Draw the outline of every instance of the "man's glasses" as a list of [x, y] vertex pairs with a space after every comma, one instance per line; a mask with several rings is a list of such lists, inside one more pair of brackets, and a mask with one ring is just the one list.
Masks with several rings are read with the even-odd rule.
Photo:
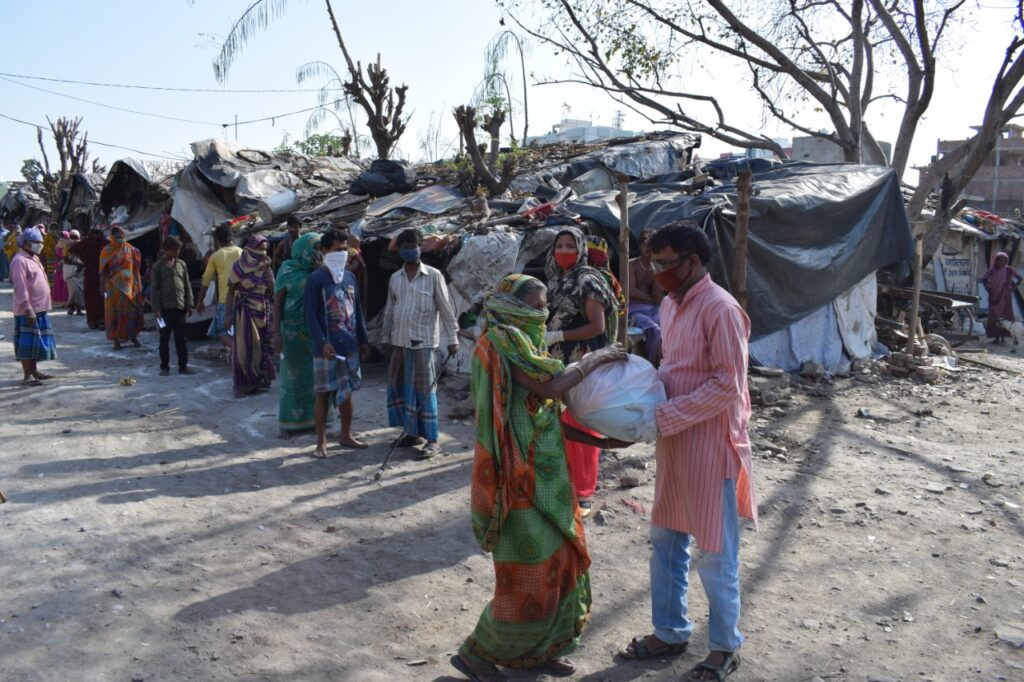
[[651, 262], [655, 272], [662, 272], [677, 266], [689, 257], [693, 253], [684, 253], [677, 258], [669, 261], [653, 260]]

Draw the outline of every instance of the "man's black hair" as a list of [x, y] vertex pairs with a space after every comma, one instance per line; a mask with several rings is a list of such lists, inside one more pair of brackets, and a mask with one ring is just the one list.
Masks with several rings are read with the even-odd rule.
[[301, 227], [302, 223], [298, 217], [292, 214], [287, 220], [287, 226], [290, 227], [296, 226]]
[[666, 248], [670, 248], [680, 255], [693, 253], [697, 255], [703, 265], [707, 265], [711, 256], [711, 247], [709, 239], [696, 222], [688, 219], [684, 219], [667, 224], [660, 229], [650, 238], [649, 245], [653, 252], [659, 251]]
[[162, 245], [162, 249], [167, 250], [180, 251], [182, 245], [180, 240], [177, 237], [169, 235], [164, 240]]
[[232, 238], [232, 233], [230, 228], [226, 225], [217, 225], [213, 231], [213, 236], [216, 242], [223, 245], [230, 245]]
[[334, 246], [335, 242], [340, 242], [347, 241], [348, 237], [348, 233], [346, 230], [334, 229], [332, 228], [323, 233], [320, 240], [320, 247], [323, 252], [327, 252]]
[[641, 245], [645, 243], [650, 241], [651, 237], [655, 234], [656, 230], [650, 228], [646, 228], [648, 229], [641, 230], [638, 235], [637, 240], [638, 245]]
[[414, 242], [417, 246], [422, 246], [423, 240], [423, 236], [419, 229], [413, 228], [408, 228], [400, 232], [396, 240], [396, 244], [399, 248], [404, 244], [409, 244]]

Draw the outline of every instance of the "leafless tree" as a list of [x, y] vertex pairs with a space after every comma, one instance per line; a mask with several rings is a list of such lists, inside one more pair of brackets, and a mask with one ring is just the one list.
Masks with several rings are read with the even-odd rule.
[[484, 117], [482, 128], [489, 133], [491, 140], [490, 151], [486, 163], [476, 138], [476, 128], [478, 124], [476, 108], [469, 106], [459, 106], [454, 111], [454, 116], [466, 146], [479, 184], [486, 188], [490, 196], [495, 197], [505, 192], [514, 177], [515, 171], [514, 157], [508, 155], [502, 160], [500, 173], [497, 169], [498, 161], [500, 127], [505, 123], [505, 113], [500, 108]]
[[70, 119], [60, 116], [55, 122], [47, 118], [53, 142], [57, 155], [58, 167], [52, 167], [44, 142], [44, 133], [41, 127], [37, 128], [37, 140], [42, 160], [35, 162], [32, 182], [34, 190], [44, 199], [51, 209], [51, 215], [58, 215], [62, 191], [70, 186], [71, 177], [82, 172], [105, 173], [106, 169], [95, 158], [89, 165], [88, 132], [80, 132], [81, 118]]
[[[405, 130], [409, 117], [404, 114], [407, 86], [392, 86], [388, 72], [382, 67], [379, 53], [375, 62], [367, 64], [364, 75], [362, 63], [353, 60], [346, 45], [330, 0], [325, 0], [327, 14], [346, 63], [349, 78], [341, 83], [342, 92], [362, 109], [368, 117], [367, 123], [379, 158], [388, 159]], [[265, 28], [271, 20], [283, 14], [288, 7], [288, 0], [255, 0], [235, 23], [222, 45], [220, 53], [214, 63], [215, 75], [220, 83], [225, 83], [231, 66], [243, 47], [256, 32]], [[325, 111], [324, 90], [320, 94], [320, 108]], [[305, 75], [323, 74], [311, 68]], [[334, 76], [340, 82], [337, 72], [331, 67]], [[335, 98], [334, 106], [345, 98]], [[300, 82], [304, 72], [300, 67]]]
[[[730, 118], [714, 96], [674, 85], [674, 69], [679, 63], [712, 56], [718, 63], [742, 64], [749, 72], [751, 88], [766, 113], [796, 131], [838, 144], [847, 161], [887, 164], [866, 117], [873, 104], [885, 98], [901, 105], [900, 126], [889, 164], [902, 177], [907, 168], [911, 146], [921, 120], [930, 105], [938, 74], [937, 57], [952, 48], [950, 26], [970, 20], [972, 8], [966, 0], [768, 0], [742, 3], [711, 0], [672, 3], [649, 0], [511, 0], [504, 4], [508, 15], [526, 34], [554, 46], [570, 58], [571, 74], [546, 82], [579, 83], [602, 89], [650, 121], [705, 134], [739, 147], [771, 150], [784, 157], [782, 147], [762, 133], [750, 131]], [[1018, 114], [1024, 101], [1024, 18], [1020, 0], [1016, 1], [1014, 18], [1015, 34], [1005, 47], [1005, 59], [995, 75], [982, 120], [972, 137], [925, 168], [907, 211], [916, 224], [926, 215], [925, 254], [931, 254], [939, 244], [956, 202], [939, 207], [933, 216], [926, 212], [927, 197], [946, 174], [959, 195], [992, 149], [1005, 124]], [[826, 116], [831, 128], [823, 131], [799, 113], [811, 109]], [[538, 5], [547, 11], [528, 23], [524, 10]]]

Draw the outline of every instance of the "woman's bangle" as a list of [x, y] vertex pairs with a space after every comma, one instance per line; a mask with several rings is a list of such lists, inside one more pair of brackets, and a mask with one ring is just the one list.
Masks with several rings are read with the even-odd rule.
[[569, 368], [578, 372], [579, 372], [581, 379], [581, 381], [585, 379], [586, 378], [586, 374], [578, 365], [574, 365]]

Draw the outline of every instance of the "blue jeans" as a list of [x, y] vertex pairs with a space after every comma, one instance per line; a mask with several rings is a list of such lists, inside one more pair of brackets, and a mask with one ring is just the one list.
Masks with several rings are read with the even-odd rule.
[[[709, 651], [734, 651], [739, 648], [744, 639], [738, 628], [741, 610], [739, 574], [739, 520], [734, 479], [724, 481], [724, 523], [721, 553], [700, 551], [694, 563], [709, 603]], [[691, 538], [689, 534], [653, 526], [651, 532], [652, 555], [650, 562], [650, 572], [654, 634], [664, 642], [676, 644], [688, 641], [694, 627], [688, 616], [687, 596]]]

